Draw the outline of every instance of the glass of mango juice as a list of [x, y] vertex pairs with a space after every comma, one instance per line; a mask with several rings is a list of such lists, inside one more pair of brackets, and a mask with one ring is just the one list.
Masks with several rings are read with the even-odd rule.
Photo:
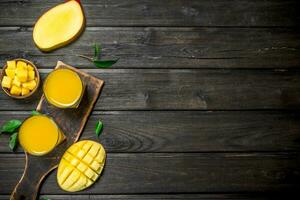
[[65, 136], [54, 121], [50, 117], [41, 114], [41, 115], [32, 116], [26, 119], [22, 124], [19, 130], [18, 138], [21, 145], [25, 151], [32, 155], [41, 156], [46, 154], [50, 152], [59, 144], [65, 139]]
[[79, 75], [74, 71], [70, 69], [60, 68], [62, 69], [56, 69], [51, 72], [47, 77], [43, 85], [43, 91], [46, 98], [49, 103], [56, 107], [61, 108], [76, 108], [78, 107], [83, 96], [85, 87]]

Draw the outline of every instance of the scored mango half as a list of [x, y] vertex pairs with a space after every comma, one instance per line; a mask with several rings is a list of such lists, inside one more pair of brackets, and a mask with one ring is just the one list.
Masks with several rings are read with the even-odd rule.
[[62, 189], [66, 191], [73, 192], [79, 191], [85, 189], [89, 187], [97, 180], [101, 173], [105, 164], [106, 154], [103, 146], [99, 143], [89, 140], [85, 140], [76, 143], [67, 149], [62, 158], [58, 167], [57, 178], [58, 184]]

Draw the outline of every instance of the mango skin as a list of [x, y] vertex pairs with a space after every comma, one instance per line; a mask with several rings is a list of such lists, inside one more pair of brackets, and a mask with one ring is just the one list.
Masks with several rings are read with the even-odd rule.
[[105, 164], [106, 155], [105, 150], [101, 144], [94, 141], [88, 140], [85, 140], [78, 142], [69, 147], [62, 157], [62, 158], [58, 167], [57, 178], [58, 185], [64, 190], [70, 192], [74, 192], [82, 190], [87, 188], [91, 186], [99, 177], [102, 171]]

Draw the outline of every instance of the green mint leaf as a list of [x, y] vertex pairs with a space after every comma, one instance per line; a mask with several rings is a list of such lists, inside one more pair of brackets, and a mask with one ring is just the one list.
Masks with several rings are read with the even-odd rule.
[[96, 125], [95, 132], [97, 137], [99, 137], [102, 131], [103, 127], [103, 123], [99, 120]]
[[21, 121], [17, 120], [11, 120], [7, 122], [2, 126], [1, 132], [12, 133], [14, 133], [17, 128], [19, 128], [19, 127], [22, 123]]
[[33, 110], [32, 109], [31, 115], [34, 116], [41, 115], [41, 113], [37, 111]]
[[119, 59], [115, 59], [117, 60], [93, 60], [93, 64], [94, 63], [96, 67], [101, 68], [107, 68], [111, 66], [116, 63]]
[[9, 142], [9, 148], [14, 151], [15, 147], [16, 149], [17, 143], [17, 139], [18, 133], [17, 132], [13, 133], [10, 137]]
[[98, 60], [100, 55], [101, 50], [101, 46], [95, 43], [93, 47], [94, 47], [94, 55], [93, 60]]

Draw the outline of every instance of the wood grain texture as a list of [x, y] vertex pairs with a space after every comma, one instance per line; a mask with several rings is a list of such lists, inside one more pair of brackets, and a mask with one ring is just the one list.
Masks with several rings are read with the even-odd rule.
[[[75, 194], [115, 194], [174, 193], [202, 193], [223, 192], [227, 193], [238, 192], [273, 192], [280, 191], [291, 192], [299, 190], [300, 180], [300, 155], [297, 153], [241, 153], [213, 153], [175, 153], [171, 154], [163, 153], [131, 154], [123, 153], [121, 154], [108, 154], [104, 171], [99, 181], [93, 187]], [[14, 185], [22, 173], [24, 165], [24, 160], [23, 155], [18, 155], [0, 154], [0, 194], [6, 194], [10, 193]], [[59, 189], [56, 180], [56, 172], [50, 174], [43, 185], [41, 192], [43, 194], [69, 194]]]
[[93, 50], [92, 45], [97, 42], [102, 44], [102, 54], [104, 59], [115, 58], [120, 58], [118, 62], [112, 68], [210, 68], [295, 68], [299, 69], [300, 64], [299, 58], [300, 50], [300, 31], [296, 28], [191, 28], [152, 27], [142, 28], [135, 27], [131, 28], [105, 27], [99, 27], [87, 28], [83, 35], [76, 41], [66, 47], [47, 54], [40, 52], [33, 43], [32, 36], [32, 29], [13, 27], [2, 27], [0, 30], [0, 63], [4, 64], [6, 60], [21, 57], [31, 60], [40, 68], [53, 68], [58, 60], [73, 64], [80, 68], [95, 68], [92, 63], [84, 59], [78, 57], [77, 54], [84, 54], [92, 57]]
[[[291, 0], [268, 0], [264, 1], [254, 0], [242, 0], [238, 1], [232, 0], [203, 1], [193, 0], [172, 0], [168, 1], [152, 0], [129, 0], [125, 1], [119, 0], [112, 0], [108, 1], [100, 0], [86, 0], [82, 2], [86, 16], [88, 26], [298, 26], [300, 21], [298, 13], [299, 1]], [[0, 14], [0, 26], [9, 25], [23, 25], [31, 26], [42, 13], [61, 2], [60, 0], [46, 0], [42, 1], [34, 0], [7, 0], [1, 2], [0, 7], [5, 7]]]
[[[277, 111], [251, 112], [210, 112], [188, 111], [163, 112], [159, 111], [135, 112], [96, 112], [91, 116], [80, 139], [90, 139], [100, 141], [104, 146], [107, 152], [111, 153], [126, 152], [130, 153], [171, 152], [225, 152], [272, 151], [300, 151], [300, 126], [299, 122], [300, 118], [300, 112], [294, 111], [283, 112]], [[28, 112], [0, 112], [0, 126], [8, 119], [23, 119], [31, 113]], [[8, 146], [9, 135], [0, 135], [0, 153], [12, 153]], [[99, 139], [95, 135], [95, 129], [96, 122], [100, 119], [104, 124], [104, 129]], [[21, 148], [17, 148], [17, 152], [22, 152]]]
[[[41, 195], [41, 197], [48, 198], [52, 200], [109, 200], [157, 200], [161, 199], [166, 200], [195, 200], [232, 200], [259, 200], [274, 199], [283, 200], [281, 199], [287, 196], [283, 194], [273, 193], [264, 193], [260, 194], [246, 193], [241, 194], [155, 194], [149, 195], [151, 194], [145, 195], [146, 194], [140, 195], [76, 195], [78, 194], [70, 195], [48, 195], [50, 194]], [[0, 195], [0, 200], [7, 200], [9, 197], [6, 195]]]
[[[157, 69], [153, 70], [109, 69], [91, 69], [85, 71], [107, 82], [99, 100], [95, 106], [95, 110], [226, 110], [281, 109], [296, 109], [300, 108], [300, 71], [296, 70], [169, 70]], [[37, 97], [22, 101], [15, 101], [11, 99], [1, 91], [0, 94], [0, 110], [32, 110], [37, 103]], [[44, 77], [49, 70], [41, 70], [41, 76]], [[36, 94], [40, 95], [41, 91]]]

